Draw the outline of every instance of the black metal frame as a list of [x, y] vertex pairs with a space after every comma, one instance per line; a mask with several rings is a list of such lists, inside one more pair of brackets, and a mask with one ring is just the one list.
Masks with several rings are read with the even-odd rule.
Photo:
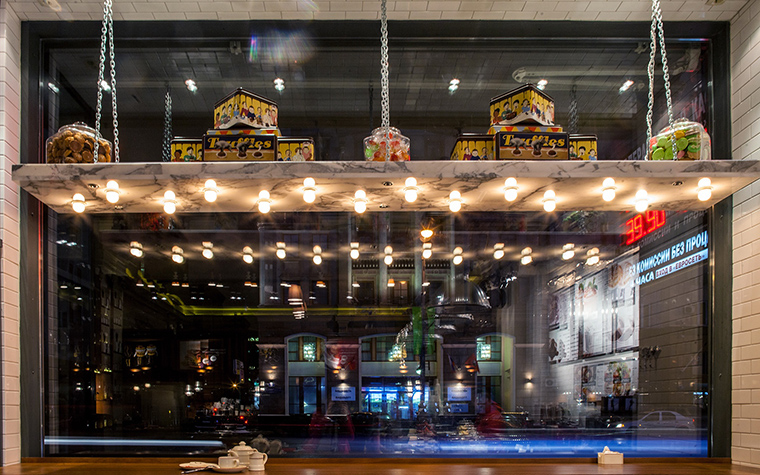
[[[44, 374], [45, 329], [44, 312], [45, 298], [42, 277], [48, 257], [42, 248], [47, 208], [22, 190], [21, 194], [22, 238], [21, 261], [21, 373], [22, 411], [21, 432], [23, 457], [43, 456], [45, 378]], [[441, 21], [402, 21], [389, 23], [391, 42], [400, 41], [421, 46], [445, 43], [452, 45], [465, 41], [467, 47], [496, 45], [506, 38], [516, 43], [559, 42], [565, 44], [596, 39], [649, 41], [649, 22], [613, 22]], [[217, 40], [226, 47], [230, 39], [249, 38], [253, 29], [290, 29], [308, 26], [320, 45], [346, 44], [377, 47], [380, 27], [375, 21], [333, 21], [307, 22], [281, 21], [237, 22], [120, 22], [116, 24], [118, 46], [173, 45], [201, 40], [206, 44]], [[44, 145], [43, 98], [46, 91], [40, 81], [50, 43], [93, 46], [100, 36], [101, 22], [27, 22], [22, 25], [21, 156], [24, 163], [37, 162]], [[730, 401], [731, 361], [731, 220], [731, 199], [716, 205], [711, 216], [712, 249], [710, 299], [708, 306], [709, 389], [712, 401]], [[664, 25], [669, 37], [709, 39], [713, 75], [708, 85], [712, 94], [710, 121], [712, 127], [713, 157], [731, 158], [729, 23], [725, 22], [683, 22]], [[722, 404], [718, 415], [710, 403], [710, 457], [730, 457], [731, 419], [724, 412], [731, 404]], [[579, 38], [577, 31], [589, 32]]]

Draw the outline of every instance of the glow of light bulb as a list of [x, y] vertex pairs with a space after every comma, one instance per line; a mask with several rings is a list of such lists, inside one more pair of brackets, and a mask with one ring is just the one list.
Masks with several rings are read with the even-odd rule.
[[574, 244], [569, 243], [563, 246], [562, 260], [568, 260], [574, 257], [575, 253], [574, 248]]
[[175, 263], [180, 264], [181, 264], [184, 262], [184, 258], [182, 254], [180, 254], [174, 253], [176, 254], [172, 254], [172, 259]]
[[517, 191], [518, 191], [516, 178], [512, 177], [508, 177], [505, 182], [505, 199], [510, 202], [514, 201], [517, 197]]
[[276, 255], [279, 259], [283, 259], [286, 257], [286, 253], [285, 249], [280, 249], [282, 248], [278, 249], [277, 248]]
[[384, 261], [385, 265], [389, 266], [391, 265], [393, 261], [393, 257], [391, 255], [387, 255], [384, 257]]
[[303, 198], [306, 203], [313, 203], [316, 198], [316, 188], [315, 190], [316, 183], [314, 179], [310, 177], [305, 178], [303, 183], [304, 185]]
[[425, 239], [429, 239], [434, 235], [433, 230], [429, 229], [422, 229], [420, 233], [422, 238]]
[[450, 193], [449, 200], [449, 207], [451, 212], [457, 212], [461, 210], [461, 194], [456, 189]]
[[253, 261], [253, 256], [250, 254], [244, 254], [243, 257], [244, 262], [248, 264], [251, 264]]
[[130, 252], [133, 256], [138, 257], [142, 257], [144, 254], [142, 246], [139, 242], [135, 241], [134, 241], [130, 243]]
[[202, 252], [203, 257], [207, 259], [212, 259], [214, 256], [213, 252], [211, 249], [205, 248]]
[[522, 265], [527, 265], [531, 263], [532, 261], [532, 256], [530, 255], [525, 255], [523, 256], [522, 256], [520, 261]]
[[117, 182], [113, 180], [107, 181], [106, 190], [106, 198], [108, 202], [114, 204], [118, 202], [120, 197], [119, 192], [119, 186]]
[[609, 202], [614, 200], [616, 192], [616, 184], [614, 178], [607, 178], [603, 181], [602, 188], [603, 192], [602, 193], [602, 197], [604, 201]]
[[498, 260], [502, 259], [504, 257], [505, 253], [506, 252], [502, 249], [495, 249], [494, 252], [494, 258]]
[[367, 208], [367, 201], [366, 192], [360, 189], [355, 192], [354, 205], [355, 211], [360, 214], [364, 213]]
[[322, 259], [321, 255], [317, 254], [313, 256], [313, 262], [315, 265], [319, 265], [322, 263]]
[[648, 195], [646, 190], [640, 190], [636, 193], [635, 204], [635, 210], [640, 213], [642, 213], [646, 211], [649, 205], [648, 199]]
[[554, 190], [547, 190], [544, 195], [543, 204], [544, 210], [547, 212], [553, 212], [556, 208], [556, 199], [555, 201], [556, 196]]
[[710, 178], [703, 178], [699, 180], [698, 185], [697, 191], [697, 196], [700, 201], [706, 201], [711, 198], [712, 188], [711, 182]]
[[168, 214], [173, 214], [176, 210], [176, 196], [174, 192], [168, 189], [164, 194], [164, 212]]
[[358, 249], [352, 249], [350, 252], [350, 257], [354, 260], [358, 259], [360, 256]]
[[453, 262], [455, 265], [459, 265], [463, 262], [463, 258], [461, 255], [457, 255], [453, 257]]
[[599, 256], [595, 255], [593, 255], [588, 258], [586, 262], [587, 265], [596, 265], [599, 261]]
[[424, 249], [422, 253], [422, 258], [425, 259], [429, 259], [432, 255], [432, 250], [430, 249]]
[[85, 201], [84, 197], [81, 193], [77, 193], [73, 195], [72, 202], [72, 208], [76, 213], [80, 213], [84, 212], [85, 208]]
[[258, 208], [259, 212], [264, 214], [268, 213], [271, 209], [271, 203], [270, 196], [269, 192], [265, 190], [261, 190], [259, 194]]
[[405, 190], [405, 200], [410, 203], [416, 201], [417, 197], [418, 197], [417, 192], [416, 190], [412, 189], [409, 189]]
[[216, 182], [212, 179], [210, 179], [205, 182], [204, 189], [204, 199], [208, 202], [216, 202], [218, 195], [218, 190], [216, 186]]

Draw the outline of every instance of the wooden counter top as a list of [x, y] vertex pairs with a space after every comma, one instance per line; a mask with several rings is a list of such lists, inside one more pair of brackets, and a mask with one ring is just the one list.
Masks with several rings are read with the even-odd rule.
[[[262, 475], [326, 475], [345, 474], [378, 475], [382, 474], [403, 475], [494, 475], [502, 473], [536, 475], [642, 474], [651, 475], [737, 475], [760, 474], [760, 469], [745, 468], [728, 463], [723, 459], [681, 459], [665, 461], [646, 461], [628, 462], [622, 466], [600, 466], [588, 459], [552, 460], [475, 460], [448, 459], [426, 460], [392, 459], [300, 459], [296, 460], [270, 460], [266, 472], [243, 472], [243, 475], [258, 473]], [[178, 461], [157, 460], [148, 464], [144, 458], [131, 461], [119, 458], [107, 463], [105, 459], [80, 459], [76, 461], [65, 459], [65, 461], [27, 462], [17, 465], [1, 468], [0, 473], [7, 475], [103, 475], [111, 474], [168, 475], [179, 475]]]

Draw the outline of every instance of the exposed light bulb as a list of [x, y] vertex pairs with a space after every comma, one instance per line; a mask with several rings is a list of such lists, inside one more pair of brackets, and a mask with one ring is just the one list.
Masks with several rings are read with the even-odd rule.
[[494, 253], [493, 255], [495, 259], [499, 260], [503, 258], [505, 254], [504, 247], [504, 243], [498, 243], [494, 245]]
[[463, 255], [463, 249], [460, 247], [456, 247], [453, 251], [454, 256], [452, 260], [455, 265], [459, 265], [463, 262], [463, 258], [462, 253]]
[[142, 244], [136, 241], [132, 241], [130, 244], [130, 252], [133, 256], [137, 257], [141, 257], [144, 255], [143, 248]]
[[284, 259], [286, 256], [286, 244], [283, 242], [277, 242], [276, 245], [277, 249], [276, 252], [276, 256], [280, 259]]
[[385, 265], [389, 266], [391, 265], [393, 261], [393, 257], [391, 255], [387, 255], [384, 257], [384, 261]]
[[215, 180], [209, 178], [204, 185], [204, 199], [208, 202], [216, 202], [218, 195], [218, 191]]
[[113, 180], [107, 182], [105, 191], [106, 193], [106, 200], [110, 203], [114, 204], [118, 202], [120, 197], [119, 190], [119, 186], [117, 182]]
[[184, 252], [182, 248], [178, 246], [173, 246], [172, 249], [172, 259], [175, 263], [179, 264], [183, 263], [185, 259], [183, 254]]
[[592, 266], [598, 264], [600, 260], [599, 256], [599, 252], [600, 252], [598, 248], [593, 248], [588, 251], [587, 252], [587, 256], [586, 265]]
[[321, 255], [318, 254], [313, 256], [313, 263], [316, 265], [321, 265], [322, 261], [322, 259]]
[[563, 249], [562, 258], [564, 260], [568, 260], [573, 258], [575, 254], [574, 248], [574, 244], [570, 243], [564, 245], [562, 249]]
[[84, 212], [86, 207], [85, 200], [84, 196], [80, 192], [73, 195], [71, 204], [73, 209], [76, 213], [80, 213]]
[[422, 258], [425, 259], [429, 259], [432, 255], [432, 243], [428, 242], [424, 242], [423, 245]]
[[408, 177], [405, 181], [405, 186], [404, 190], [405, 196], [405, 200], [410, 203], [416, 201], [418, 197], [418, 193], [417, 182], [416, 178], [412, 177]]
[[265, 214], [271, 211], [271, 207], [270, 193], [266, 190], [261, 190], [259, 194], [258, 207], [259, 212]]
[[609, 202], [614, 200], [616, 192], [616, 184], [614, 178], [607, 178], [603, 181], [602, 188], [602, 197], [604, 201]]
[[431, 238], [432, 237], [434, 233], [433, 230], [429, 229], [422, 229], [420, 233], [422, 238], [426, 240]]
[[460, 191], [455, 190], [450, 193], [449, 200], [449, 207], [451, 212], [457, 212], [461, 210], [462, 201]]
[[304, 187], [303, 194], [303, 198], [306, 203], [313, 203], [316, 199], [316, 187], [315, 189], [316, 184], [314, 179], [310, 177], [305, 178], [303, 183]]
[[518, 188], [516, 179], [514, 177], [510, 177], [505, 180], [505, 186], [504, 190], [505, 194], [505, 199], [510, 202], [514, 201], [517, 197]]
[[649, 205], [648, 196], [646, 190], [640, 190], [636, 192], [635, 203], [635, 210], [640, 213], [642, 213], [646, 211]]
[[212, 248], [213, 248], [213, 243], [209, 242], [203, 242], [202, 245], [203, 248], [202, 253], [203, 257], [207, 259], [211, 259], [215, 256], [214, 255]]
[[556, 196], [554, 190], [548, 190], [544, 193], [543, 204], [544, 210], [547, 212], [553, 212], [556, 208]]
[[522, 265], [527, 265], [531, 263], [532, 261], [533, 260], [531, 255], [525, 255], [521, 257], [520, 261]]
[[243, 249], [243, 259], [245, 263], [249, 264], [253, 263], [254, 258], [253, 257], [253, 251], [251, 247], [247, 246], [246, 245]]
[[699, 180], [698, 185], [697, 192], [697, 196], [700, 201], [706, 201], [710, 199], [713, 189], [710, 178], [703, 178]]
[[359, 248], [359, 243], [357, 242], [351, 242], [350, 245], [351, 250], [350, 251], [350, 255], [351, 259], [355, 260], [359, 258], [360, 257]]
[[174, 214], [176, 210], [176, 196], [174, 192], [168, 189], [164, 194], [164, 212], [168, 214]]
[[364, 213], [367, 208], [367, 202], [368, 202], [365, 191], [360, 189], [355, 192], [354, 205], [355, 211], [360, 214]]

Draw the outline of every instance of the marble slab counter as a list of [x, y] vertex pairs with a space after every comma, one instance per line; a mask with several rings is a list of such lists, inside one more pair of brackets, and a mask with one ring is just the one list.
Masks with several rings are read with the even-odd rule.
[[[448, 211], [449, 192], [456, 190], [462, 194], [462, 211], [538, 211], [543, 209], [544, 191], [555, 191], [557, 211], [578, 210], [633, 211], [636, 192], [644, 188], [648, 193], [651, 208], [665, 210], [699, 210], [706, 209], [760, 178], [760, 161], [694, 161], [486, 161], [472, 162], [450, 161], [373, 162], [355, 161], [333, 162], [226, 162], [79, 164], [28, 164], [13, 166], [13, 180], [25, 190], [57, 212], [70, 213], [73, 194], [80, 193], [86, 197], [86, 213], [127, 212], [131, 213], [162, 212], [164, 191], [171, 190], [176, 194], [177, 212], [257, 212], [258, 193], [263, 190], [270, 192], [272, 212], [296, 211], [317, 212], [353, 211], [355, 190], [362, 189], [367, 193], [367, 211]], [[120, 188], [120, 201], [114, 205], [105, 200], [105, 190], [107, 180], [117, 180]], [[701, 178], [711, 178], [713, 196], [707, 201], [697, 200], [697, 184]], [[411, 203], [404, 200], [404, 180], [409, 177], [417, 178], [418, 199]], [[310, 204], [302, 199], [304, 177], [313, 177], [316, 183], [316, 200]], [[602, 181], [609, 176], [615, 180], [616, 198], [610, 202], [602, 201]], [[211, 204], [204, 199], [203, 187], [207, 179], [215, 179], [219, 191], [217, 200]], [[504, 198], [505, 179], [513, 176], [517, 181], [517, 199], [510, 203]]]

